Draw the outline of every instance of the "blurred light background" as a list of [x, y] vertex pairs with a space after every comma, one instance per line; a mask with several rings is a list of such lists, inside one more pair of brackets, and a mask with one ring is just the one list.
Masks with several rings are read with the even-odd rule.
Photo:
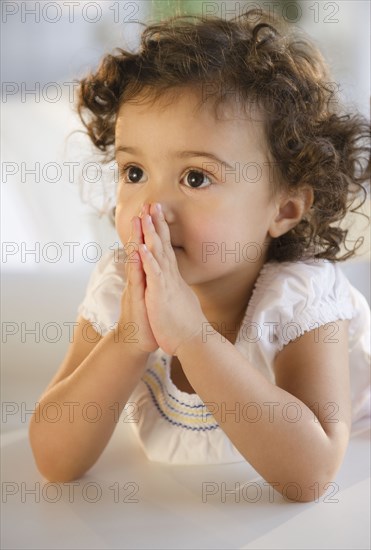
[[[331, 2], [309, 0], [293, 1], [198, 1], [164, 0], [56, 2], [2, 1], [1, 64], [1, 157], [2, 161], [1, 216], [2, 252], [2, 400], [31, 409], [65, 355], [70, 337], [67, 323], [75, 322], [77, 309], [84, 296], [87, 280], [99, 257], [118, 244], [118, 238], [105, 213], [113, 206], [115, 187], [112, 166], [104, 169], [105, 187], [96, 184], [101, 169], [88, 142], [81, 133], [69, 134], [82, 128], [73, 110], [74, 82], [97, 65], [102, 56], [117, 46], [135, 50], [144, 24], [180, 13], [211, 15], [227, 18], [236, 16], [246, 7], [262, 7], [283, 15], [289, 23], [294, 23], [310, 34], [329, 61], [342, 98], [351, 108], [369, 116], [370, 100], [370, 3], [366, 0], [339, 0]], [[345, 221], [350, 230], [349, 240], [356, 240], [361, 234], [366, 238], [355, 259], [342, 265], [342, 269], [370, 302], [369, 229], [366, 219], [358, 215]], [[7, 430], [30, 419], [27, 413], [22, 417], [18, 414], [8, 416], [3, 427]], [[369, 201], [362, 210], [370, 214]]]

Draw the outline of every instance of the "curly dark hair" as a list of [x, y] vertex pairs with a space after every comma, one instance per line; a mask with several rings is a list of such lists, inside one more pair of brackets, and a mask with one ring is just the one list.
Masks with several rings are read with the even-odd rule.
[[[355, 213], [367, 199], [370, 169], [370, 131], [367, 119], [359, 113], [346, 113], [339, 100], [328, 68], [319, 50], [301, 30], [292, 28], [282, 20], [261, 10], [251, 9], [230, 20], [211, 17], [177, 15], [161, 22], [146, 25], [141, 36], [139, 51], [135, 53], [118, 48], [116, 55], [105, 55], [97, 71], [80, 80], [77, 111], [93, 143], [103, 154], [102, 162], [108, 162], [114, 158], [115, 124], [119, 108], [124, 101], [132, 100], [140, 94], [155, 100], [167, 92], [176, 92], [187, 86], [208, 88], [208, 98], [216, 105], [227, 102], [232, 89], [237, 92], [242, 105], [250, 105], [255, 102], [265, 113], [264, 129], [270, 155], [274, 164], [273, 193], [282, 188], [295, 193], [303, 184], [312, 186], [314, 197], [313, 205], [294, 228], [277, 238], [273, 238], [267, 252], [267, 261], [293, 261], [313, 258], [343, 261], [353, 256], [363, 241], [358, 239], [354, 248], [338, 258], [341, 245], [345, 244], [348, 229], [333, 225], [342, 220], [349, 210]], [[356, 208], [350, 209], [360, 192], [364, 198]]]

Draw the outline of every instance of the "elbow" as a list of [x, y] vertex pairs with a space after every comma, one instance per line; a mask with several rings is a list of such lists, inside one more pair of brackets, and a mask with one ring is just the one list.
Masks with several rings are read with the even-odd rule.
[[321, 497], [328, 493], [329, 502], [338, 502], [335, 496], [339, 489], [339, 488], [334, 479], [336, 478], [335, 474], [332, 476], [327, 476], [323, 477], [319, 476], [313, 476], [302, 479], [282, 482], [270, 482], [274, 489], [279, 492], [286, 502], [294, 502], [301, 503], [318, 502]]
[[47, 482], [56, 483], [69, 483], [82, 477], [87, 472], [87, 468], [78, 469], [68, 464], [67, 461], [60, 460], [56, 461], [54, 458], [41, 453], [40, 455], [34, 452], [34, 458], [36, 466], [40, 474]]
[[38, 470], [41, 475], [47, 482], [52, 483], [69, 483], [78, 479], [82, 477], [85, 472], [79, 473], [71, 471], [65, 468], [57, 468], [54, 466], [47, 463], [43, 463], [39, 462], [35, 459], [36, 465]]
[[[269, 485], [287, 502], [307, 503], [312, 502], [318, 502], [320, 498], [325, 495], [329, 502], [337, 502], [336, 494], [338, 493], [339, 489], [336, 479], [338, 468], [335, 468], [331, 471], [319, 471], [315, 469], [307, 473], [302, 472], [282, 477], [274, 477], [278, 481], [273, 481], [266, 476], [261, 475], [265, 481], [264, 485]], [[272, 498], [271, 492], [268, 499]]]
[[337, 502], [336, 494], [338, 493], [339, 487], [335, 480], [340, 466], [338, 462], [329, 468], [314, 469], [305, 475], [300, 476], [297, 481], [287, 481], [283, 484], [280, 484], [279, 493], [289, 502], [307, 503], [312, 502], [318, 502], [320, 498], [326, 495], [328, 502]]
[[65, 483], [73, 481], [82, 477], [88, 468], [78, 467], [69, 460], [65, 452], [61, 451], [56, 445], [51, 444], [50, 440], [44, 435], [35, 422], [31, 419], [28, 432], [30, 445], [36, 466], [43, 478], [49, 482], [61, 483]]
[[50, 459], [46, 456], [38, 457], [34, 452], [34, 458], [36, 466], [38, 470], [41, 475], [47, 482], [54, 483], [68, 483], [79, 479], [86, 473], [86, 469], [77, 470], [76, 468], [71, 468], [68, 464], [61, 462], [63, 461], [56, 462], [52, 459]]
[[328, 502], [339, 502], [335, 496], [339, 489], [339, 487], [335, 481], [336, 477], [334, 474], [333, 476], [321, 478], [317, 477], [316, 479], [306, 480], [300, 484], [297, 484], [298, 490], [293, 490], [292, 498], [287, 498], [292, 502], [306, 503], [315, 502], [319, 502], [319, 500], [327, 494]]
[[306, 503], [311, 502], [318, 502], [320, 498], [326, 495], [327, 502], [337, 502], [336, 494], [338, 493], [339, 487], [335, 480], [344, 458], [349, 441], [349, 431], [342, 429], [327, 439], [328, 444], [325, 450], [312, 460], [308, 462], [303, 461], [306, 465], [305, 470], [300, 472], [299, 478], [302, 480], [297, 484], [297, 492], [294, 485], [292, 489], [293, 501]]
[[74, 475], [70, 472], [62, 471], [51, 471], [45, 470], [45, 473], [38, 467], [39, 472], [46, 481], [50, 483], [68, 483], [72, 482], [81, 478], [83, 474], [79, 475]]

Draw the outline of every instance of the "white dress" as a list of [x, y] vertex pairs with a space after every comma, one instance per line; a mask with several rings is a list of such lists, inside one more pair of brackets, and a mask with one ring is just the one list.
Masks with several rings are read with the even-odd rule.
[[[349, 355], [352, 410], [352, 433], [368, 425], [370, 414], [370, 311], [366, 299], [349, 281], [338, 264], [323, 260], [311, 260], [295, 262], [268, 262], [262, 268], [256, 281], [235, 345], [243, 356], [271, 382], [275, 383], [273, 364], [276, 354], [291, 340], [306, 332], [322, 325], [342, 319], [349, 319]], [[177, 464], [212, 464], [238, 462], [245, 460], [222, 430], [198, 395], [180, 391], [173, 383], [170, 377], [171, 357], [160, 349], [149, 355], [145, 372], [130, 398], [127, 407], [131, 424], [148, 459], [159, 462]], [[78, 306], [78, 313], [91, 322], [97, 331], [104, 335], [115, 327], [120, 315], [120, 300], [125, 284], [123, 253], [121, 248], [118, 256], [116, 251], [106, 253], [96, 265], [90, 277], [83, 302]], [[251, 418], [260, 411], [238, 411], [234, 414], [246, 414]]]

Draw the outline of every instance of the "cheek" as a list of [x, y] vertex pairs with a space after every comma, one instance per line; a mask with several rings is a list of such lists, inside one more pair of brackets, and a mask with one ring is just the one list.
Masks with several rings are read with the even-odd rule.
[[190, 249], [195, 258], [202, 259], [204, 269], [214, 273], [222, 272], [229, 266], [236, 263], [236, 258], [240, 258], [243, 250], [247, 250], [246, 254], [251, 255], [255, 252], [255, 247], [250, 248], [248, 244], [257, 240], [257, 231], [259, 231], [259, 217], [261, 220], [261, 213], [258, 217], [254, 212], [255, 217], [252, 224], [256, 228], [252, 231], [248, 222], [249, 216], [249, 212], [236, 206], [233, 208], [211, 213], [194, 219], [189, 234], [189, 242], [192, 243]]
[[200, 217], [193, 225], [192, 232], [195, 242], [206, 242], [211, 243], [211, 242], [219, 244], [223, 242], [231, 242], [235, 240], [240, 233], [240, 227], [238, 219], [235, 213], [231, 212], [209, 213], [205, 216]]
[[190, 243], [197, 243], [198, 246], [204, 242], [209, 242], [213, 240], [216, 240], [218, 231], [218, 225], [216, 222], [214, 217], [207, 217], [204, 215], [200, 215], [196, 218], [191, 216], [191, 225], [188, 225], [188, 233], [189, 235], [187, 239]]
[[[200, 259], [211, 253], [209, 257], [216, 254], [216, 250], [220, 249], [222, 241], [226, 241], [227, 237], [225, 233], [225, 224], [221, 222], [217, 215], [209, 212], [208, 213], [191, 217], [191, 224], [188, 224], [187, 237], [185, 241], [185, 245], [192, 254], [194, 258]], [[212, 259], [216, 260], [216, 257]]]

